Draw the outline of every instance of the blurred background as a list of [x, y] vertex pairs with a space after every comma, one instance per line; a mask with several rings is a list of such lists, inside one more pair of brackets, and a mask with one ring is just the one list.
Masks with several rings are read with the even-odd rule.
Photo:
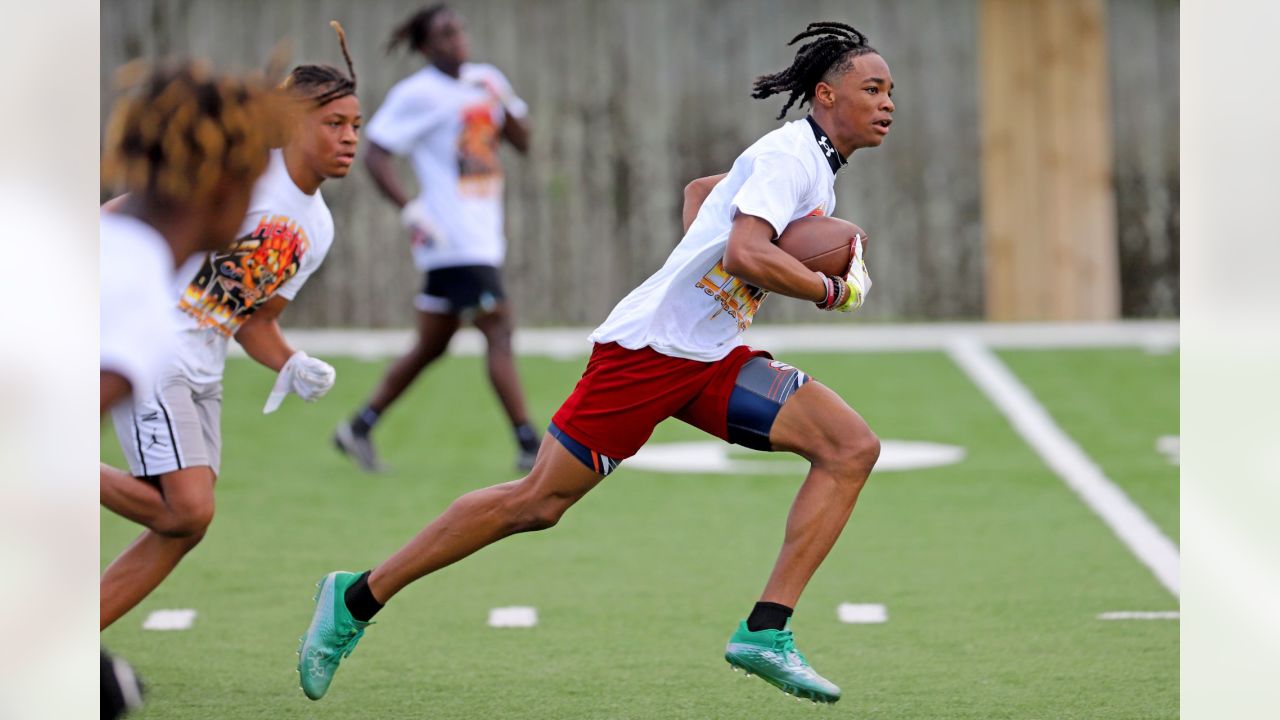
[[[782, 99], [751, 100], [752, 78], [789, 65], [794, 51], [785, 44], [811, 20], [846, 21], [866, 33], [888, 62], [896, 81], [894, 131], [882, 147], [858, 152], [837, 184], [837, 215], [861, 224], [873, 237], [868, 256], [877, 291], [862, 316], [877, 320], [1097, 320], [1176, 317], [1179, 312], [1179, 4], [1173, 0], [817, 0], [769, 1], [458, 0], [471, 37], [471, 60], [497, 64], [531, 107], [532, 148], [525, 158], [506, 148], [508, 253], [505, 277], [522, 325], [595, 325], [618, 299], [657, 268], [678, 240], [682, 188], [696, 177], [725, 171], [739, 152], [772, 128]], [[101, 121], [111, 107], [113, 70], [134, 57], [205, 56], [227, 70], [260, 66], [279, 37], [293, 41], [293, 62], [343, 63], [327, 20], [339, 19], [347, 30], [366, 118], [374, 113], [392, 84], [423, 66], [419, 55], [384, 52], [391, 28], [425, 3], [401, 0], [110, 0], [101, 7]], [[420, 278], [408, 261], [407, 240], [392, 206], [379, 195], [362, 164], [346, 180], [327, 183], [323, 190], [336, 219], [334, 250], [289, 312], [292, 327], [408, 327]], [[799, 302], [776, 299], [760, 311], [765, 322], [829, 320]], [[405, 180], [415, 187], [406, 162], [400, 164]]]

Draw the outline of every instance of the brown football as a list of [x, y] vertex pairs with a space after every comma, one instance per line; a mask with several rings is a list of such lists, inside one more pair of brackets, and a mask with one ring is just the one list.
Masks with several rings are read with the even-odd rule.
[[851, 247], [855, 234], [862, 234], [865, 249], [866, 233], [861, 228], [847, 221], [838, 218], [822, 216], [812, 216], [798, 219], [789, 224], [777, 241], [777, 246], [802, 262], [809, 269], [829, 275], [842, 276], [847, 272], [851, 258]]

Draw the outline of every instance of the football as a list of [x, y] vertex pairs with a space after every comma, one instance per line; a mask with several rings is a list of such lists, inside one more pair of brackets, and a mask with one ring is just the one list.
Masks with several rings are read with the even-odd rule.
[[789, 224], [777, 241], [778, 247], [802, 262], [809, 269], [829, 275], [843, 276], [848, 269], [851, 257], [852, 244], [855, 234], [860, 234], [866, 242], [866, 232], [853, 223], [838, 218], [822, 216], [811, 216], [796, 220]]

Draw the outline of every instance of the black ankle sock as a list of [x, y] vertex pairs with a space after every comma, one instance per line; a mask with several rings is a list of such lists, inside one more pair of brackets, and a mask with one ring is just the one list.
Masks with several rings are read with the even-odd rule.
[[536, 432], [530, 423], [526, 422], [521, 424], [514, 426], [514, 433], [518, 444], [523, 450], [537, 453], [539, 444]]
[[787, 620], [793, 613], [793, 609], [784, 605], [768, 602], [757, 602], [747, 620], [748, 630], [754, 632], [765, 629], [783, 630]]
[[367, 435], [379, 419], [380, 413], [367, 406], [355, 414], [350, 422], [352, 430], [356, 435], [363, 436]]
[[371, 571], [365, 571], [346, 591], [344, 595], [344, 601], [352, 616], [357, 620], [367, 622], [379, 611], [383, 608], [383, 604], [379, 603], [372, 594], [368, 586], [368, 579]]

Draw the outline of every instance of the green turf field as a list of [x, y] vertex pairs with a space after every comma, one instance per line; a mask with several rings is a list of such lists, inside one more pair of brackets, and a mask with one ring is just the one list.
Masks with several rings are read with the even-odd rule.
[[[1176, 621], [1099, 621], [1101, 612], [1176, 610], [1179, 604], [1016, 435], [990, 402], [943, 353], [783, 355], [843, 394], [884, 439], [933, 441], [965, 447], [967, 459], [949, 467], [873, 475], [843, 537], [806, 591], [794, 621], [799, 647], [819, 671], [844, 688], [844, 699], [832, 709], [817, 709], [727, 669], [722, 645], [762, 588], [779, 545], [787, 509], [801, 477], [656, 474], [622, 467], [548, 532], [513, 537], [408, 589], [382, 612], [321, 703], [306, 701], [296, 684], [294, 648], [311, 615], [313, 583], [329, 569], [364, 570], [391, 552], [463, 491], [512, 478], [513, 446], [477, 358], [449, 358], [433, 368], [378, 428], [379, 449], [396, 470], [387, 476], [365, 477], [329, 448], [328, 434], [374, 384], [382, 364], [335, 360], [339, 381], [331, 395], [311, 406], [290, 397], [281, 411], [265, 418], [260, 411], [273, 377], [245, 360], [231, 361], [225, 390], [223, 475], [218, 486], [218, 515], [206, 540], [148, 600], [102, 635], [104, 645], [131, 660], [153, 689], [141, 718], [722, 718], [815, 716], [819, 712], [859, 718], [1174, 718], [1178, 716], [1178, 626]], [[1155, 436], [1177, 433], [1177, 357], [1118, 351], [1001, 353], [1069, 434], [1176, 540], [1177, 470], [1154, 450]], [[584, 360], [526, 359], [520, 365], [536, 419], [544, 424], [580, 374]], [[195, 608], [200, 613], [192, 630], [143, 632], [142, 620], [159, 608]], [[493, 629], [485, 624], [490, 607], [536, 606], [540, 624], [534, 629]], [[884, 603], [890, 618], [884, 625], [846, 625], [835, 617], [840, 602]], [[104, 511], [101, 556], [104, 567], [137, 529]], [[702, 439], [699, 432], [672, 420], [657, 430], [653, 442]], [[104, 431], [103, 459], [120, 463], [115, 439]]]

